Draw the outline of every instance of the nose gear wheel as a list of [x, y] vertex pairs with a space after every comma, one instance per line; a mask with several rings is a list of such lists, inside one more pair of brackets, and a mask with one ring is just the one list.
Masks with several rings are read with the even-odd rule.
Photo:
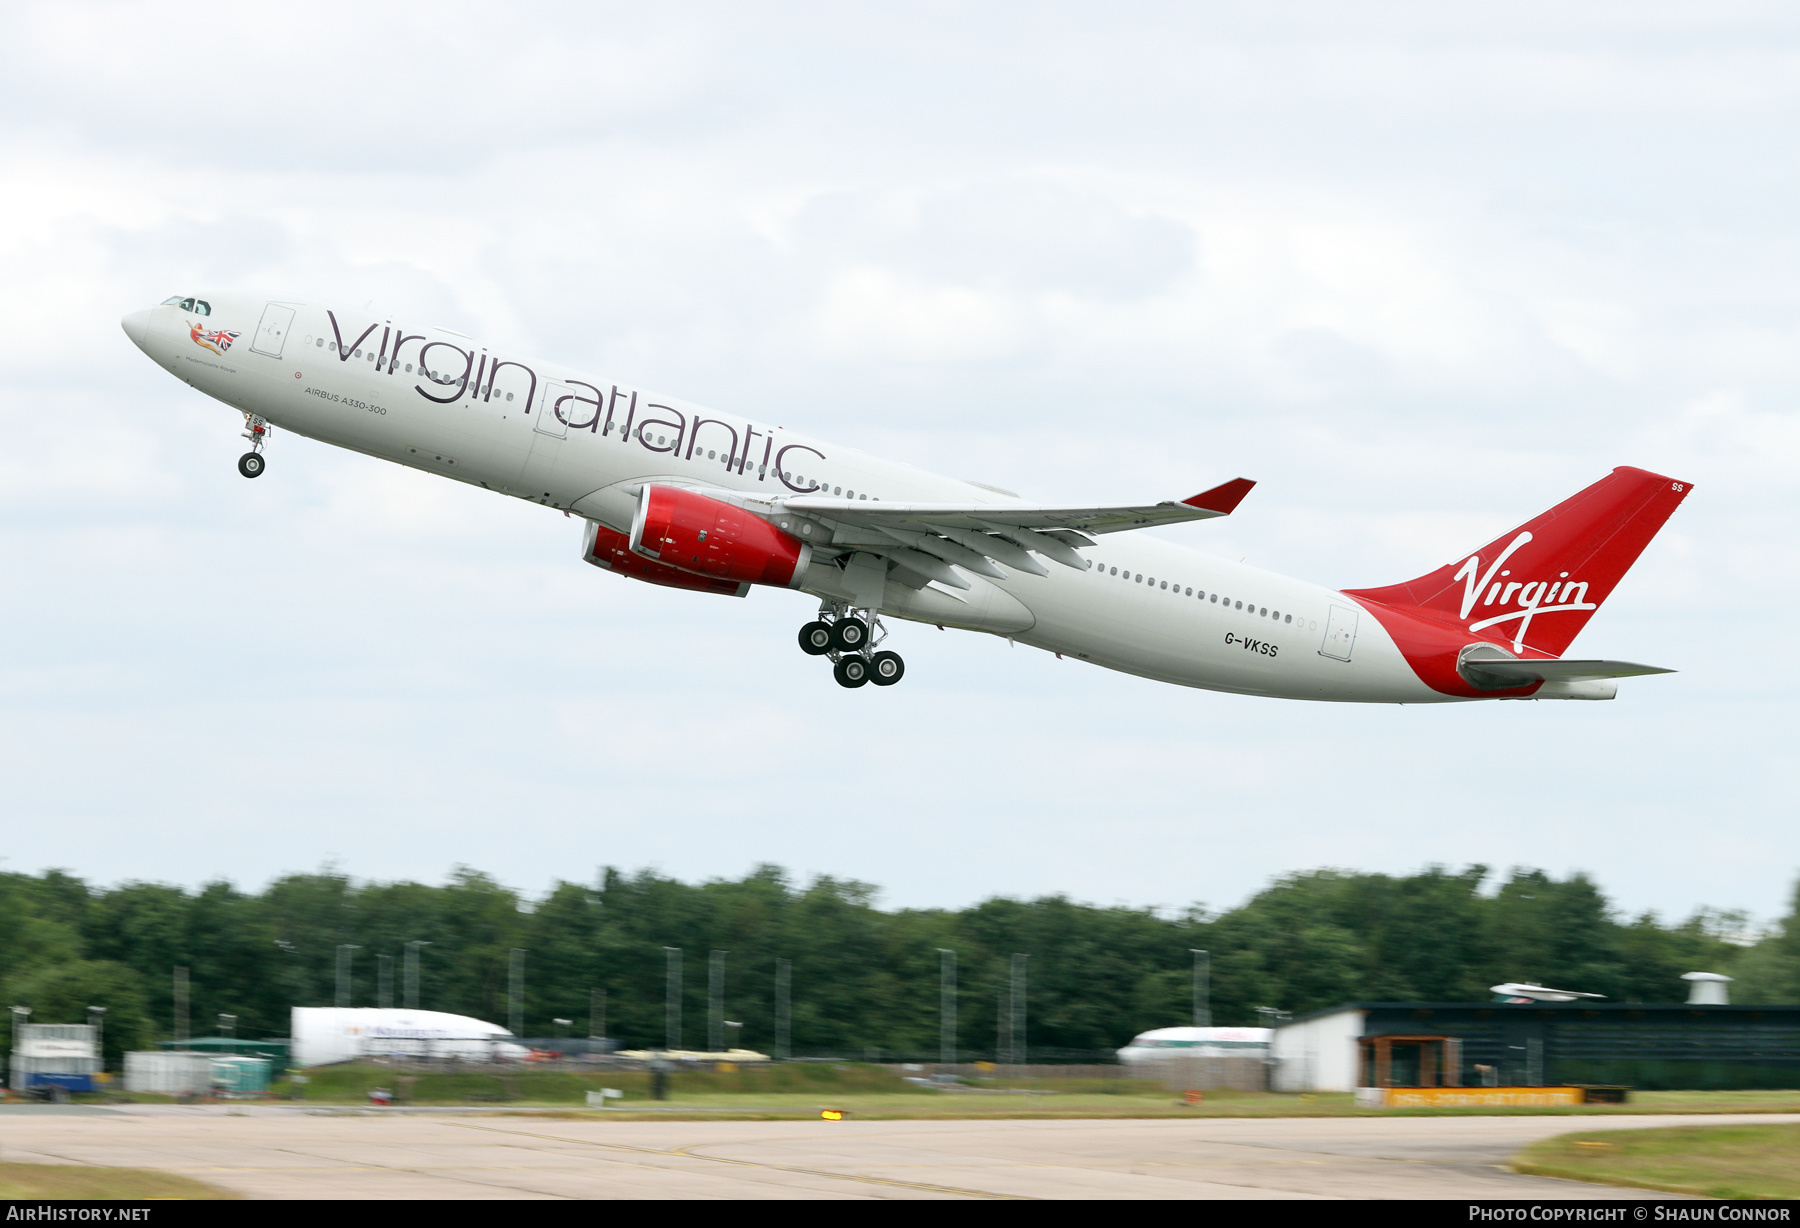
[[265, 419], [255, 414], [245, 413], [245, 430], [242, 437], [250, 441], [251, 450], [240, 457], [237, 466], [239, 472], [243, 477], [252, 479], [261, 475], [266, 467], [266, 460], [261, 454], [271, 429]]

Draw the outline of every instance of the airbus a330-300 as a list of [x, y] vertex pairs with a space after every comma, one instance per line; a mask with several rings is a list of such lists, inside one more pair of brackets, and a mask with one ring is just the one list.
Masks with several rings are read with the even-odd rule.
[[798, 631], [803, 652], [828, 659], [841, 686], [892, 685], [905, 674], [903, 658], [885, 647], [883, 616], [981, 632], [1144, 678], [1225, 692], [1310, 700], [1409, 703], [1486, 699], [1612, 699], [1619, 677], [1670, 671], [1628, 662], [1564, 658], [1568, 646], [1688, 493], [1687, 482], [1624, 466], [1515, 530], [1415, 580], [1385, 587], [1338, 591], [1210, 556], [1134, 530], [1231, 515], [1254, 484], [1237, 478], [1188, 498], [1128, 506], [1043, 506], [1002, 490], [952, 478], [498, 348], [448, 330], [325, 304], [224, 294], [176, 297], [123, 318], [128, 337], [169, 373], [243, 414], [250, 449], [238, 462], [245, 478], [262, 474], [273, 427], [580, 517], [582, 560], [626, 578], [706, 594], [741, 597], [757, 586], [797, 590], [819, 600], [818, 613]]

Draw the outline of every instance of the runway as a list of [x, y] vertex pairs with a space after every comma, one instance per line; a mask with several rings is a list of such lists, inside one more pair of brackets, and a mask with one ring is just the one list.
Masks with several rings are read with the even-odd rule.
[[502, 1115], [462, 1116], [324, 1114], [314, 1110], [135, 1107], [114, 1112], [0, 1114], [0, 1152], [11, 1162], [75, 1163], [156, 1169], [191, 1176], [254, 1198], [569, 1199], [634, 1198], [679, 1199], [1060, 1199], [1551, 1199], [1664, 1197], [1660, 1195], [1514, 1174], [1503, 1169], [1506, 1158], [1530, 1141], [1564, 1132], [1691, 1124], [1800, 1121], [1800, 1115], [1702, 1116], [1348, 1118], [830, 1122], [579, 1121]]

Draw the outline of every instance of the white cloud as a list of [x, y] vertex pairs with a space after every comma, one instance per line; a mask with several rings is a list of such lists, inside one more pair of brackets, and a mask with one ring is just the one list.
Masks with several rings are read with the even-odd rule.
[[[260, 877], [340, 853], [355, 874], [432, 876], [467, 861], [529, 887], [606, 860], [698, 877], [769, 860], [881, 882], [894, 903], [958, 903], [997, 890], [1164, 902], [1236, 900], [1273, 872], [1326, 862], [1405, 870], [1427, 859], [1590, 869], [1632, 907], [1777, 906], [1790, 875], [1783, 747], [1793, 666], [1745, 657], [1795, 599], [1796, 467], [1795, 48], [1775, 9], [1516, 7], [1499, 20], [1427, 5], [1045, 8], [1024, 28], [1006, 7], [902, 10], [330, 5], [179, 22], [154, 5], [15, 7], [0, 18], [0, 574], [7, 576], [0, 745], [18, 868], [60, 863], [98, 877]], [[1051, 498], [1168, 498], [1241, 473], [1264, 482], [1236, 517], [1172, 533], [1185, 543], [1341, 585], [1416, 576], [1627, 462], [1687, 477], [1697, 490], [1580, 647], [1684, 670], [1629, 686], [1617, 703], [1363, 712], [1178, 691], [980, 638], [897, 627], [910, 675], [891, 693], [842, 693], [791, 645], [807, 603], [775, 592], [738, 602], [636, 586], [579, 564], [573, 521], [279, 433], [257, 483], [236, 476], [237, 418], [145, 363], [117, 329], [123, 311], [201, 285], [253, 285], [366, 301], [908, 460]], [[1532, 801], [1468, 786], [1470, 768], [1519, 772]], [[1701, 814], [1718, 837], [1700, 850], [1685, 835]]]

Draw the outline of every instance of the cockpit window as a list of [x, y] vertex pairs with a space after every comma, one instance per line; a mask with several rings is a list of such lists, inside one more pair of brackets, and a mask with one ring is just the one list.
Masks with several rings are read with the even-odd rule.
[[195, 300], [193, 309], [196, 314], [206, 316], [210, 316], [210, 304], [203, 300]]
[[183, 301], [183, 296], [177, 295], [164, 300], [163, 305], [173, 305], [180, 306]]
[[172, 296], [161, 305], [174, 305], [183, 310], [204, 316], [210, 316], [210, 304], [203, 300], [180, 296]]

